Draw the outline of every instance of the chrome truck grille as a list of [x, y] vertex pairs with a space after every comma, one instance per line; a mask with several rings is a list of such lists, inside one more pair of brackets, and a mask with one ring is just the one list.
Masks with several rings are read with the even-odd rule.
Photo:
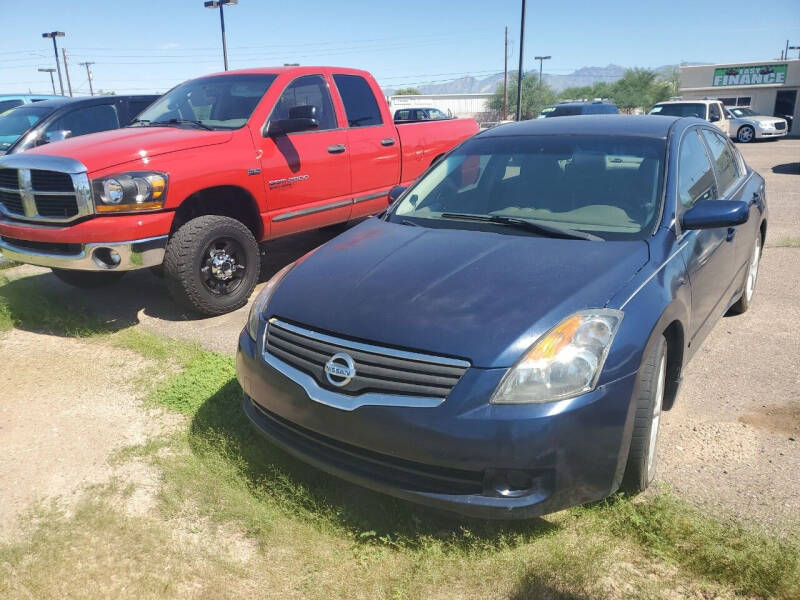
[[[445, 399], [471, 364], [466, 361], [372, 345], [330, 336], [272, 318], [269, 322], [266, 333], [264, 350], [287, 364], [312, 376], [320, 386], [339, 393], [353, 395], [368, 393], [409, 396], [417, 396]], [[343, 354], [350, 359], [345, 363], [351, 366], [351, 372], [329, 367], [337, 364], [337, 357]]]
[[93, 208], [88, 177], [82, 164], [71, 159], [37, 155], [27, 155], [22, 154], [0, 158], [0, 214], [19, 220], [55, 223], [65, 223], [93, 213]]

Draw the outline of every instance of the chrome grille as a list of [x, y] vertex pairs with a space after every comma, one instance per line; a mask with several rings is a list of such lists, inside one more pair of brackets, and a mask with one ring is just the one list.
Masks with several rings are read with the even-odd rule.
[[[354, 395], [371, 392], [395, 395], [446, 398], [470, 365], [467, 361], [370, 345], [342, 338], [333, 337], [272, 318], [268, 324], [265, 339], [265, 351], [293, 367], [311, 375], [320, 386], [343, 394]], [[356, 374], [345, 386], [339, 387], [332, 385], [325, 374], [325, 365], [336, 353], [346, 353], [351, 357], [355, 365]]]
[[[65, 222], [90, 214], [92, 210], [91, 202], [86, 175], [82, 173], [76, 174], [53, 170], [20, 168], [0, 164], [0, 213], [10, 216], [32, 221]], [[13, 160], [18, 164], [25, 160], [24, 156], [14, 155]]]
[[778, 130], [785, 130], [786, 126], [786, 123], [784, 122], [775, 122], [774, 125], [777, 131]]

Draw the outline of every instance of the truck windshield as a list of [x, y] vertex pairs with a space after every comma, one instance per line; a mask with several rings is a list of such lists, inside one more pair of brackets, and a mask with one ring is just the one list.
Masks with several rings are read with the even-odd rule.
[[249, 74], [206, 77], [186, 82], [172, 89], [140, 114], [131, 126], [172, 126], [179, 125], [183, 122], [194, 122], [206, 128], [221, 130], [230, 129], [237, 129], [244, 126], [262, 97], [277, 76], [273, 74]]
[[649, 114], [654, 115], [660, 115], [682, 117], [696, 117], [702, 119], [706, 119], [706, 105], [699, 103], [677, 103], [675, 104], [667, 104], [657, 105], [652, 108]]
[[[660, 214], [664, 172], [665, 140], [628, 136], [602, 136], [596, 135], [552, 136], [541, 135], [474, 138], [457, 148], [409, 189], [388, 217], [391, 222], [437, 228], [483, 228], [493, 231], [500, 229], [492, 220], [525, 220], [548, 227], [583, 232], [609, 240], [643, 239], [650, 234]], [[526, 235], [522, 230], [506, 228], [499, 232]]]
[[0, 113], [0, 151], [8, 150], [16, 141], [39, 121], [54, 111], [54, 108], [31, 106], [22, 106]]

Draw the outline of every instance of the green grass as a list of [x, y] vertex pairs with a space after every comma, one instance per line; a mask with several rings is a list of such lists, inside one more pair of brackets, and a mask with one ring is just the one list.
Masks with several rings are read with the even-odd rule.
[[19, 263], [2, 258], [0, 258], [0, 271], [6, 270], [12, 268], [19, 266]]

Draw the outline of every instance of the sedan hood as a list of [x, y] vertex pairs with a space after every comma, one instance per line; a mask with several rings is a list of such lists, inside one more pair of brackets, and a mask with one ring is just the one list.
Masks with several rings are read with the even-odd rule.
[[225, 143], [233, 137], [233, 131], [211, 131], [173, 127], [132, 127], [86, 135], [64, 140], [53, 145], [46, 145], [26, 151], [31, 154], [42, 154], [73, 158], [83, 163], [90, 173], [146, 157], [153, 157], [166, 153]]
[[770, 123], [781, 122], [785, 120], [779, 117], [761, 115], [757, 115], [758, 116], [737, 117], [731, 120], [742, 121], [748, 121], [758, 123]]
[[326, 244], [297, 265], [280, 284], [269, 303], [267, 314], [332, 334], [378, 344], [467, 359], [477, 367], [509, 367], [535, 339], [573, 311], [603, 306], [649, 259], [648, 245], [645, 241], [594, 242], [456, 229], [432, 229], [399, 225], [372, 218]]

